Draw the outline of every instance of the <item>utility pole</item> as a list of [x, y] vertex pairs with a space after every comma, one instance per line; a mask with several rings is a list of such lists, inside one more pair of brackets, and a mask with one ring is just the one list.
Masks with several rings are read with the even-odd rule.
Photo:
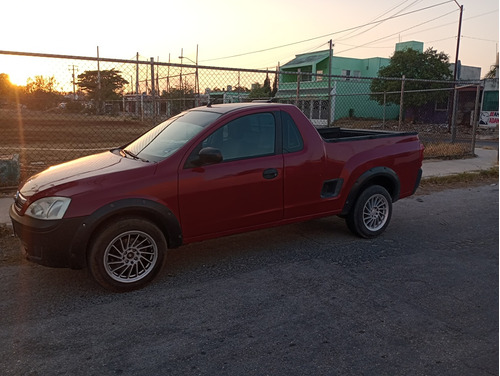
[[78, 66], [75, 66], [74, 64], [70, 66], [72, 70], [72, 78], [73, 96], [73, 101], [77, 100], [76, 99], [76, 93], [75, 84], [76, 86], [75, 79], [75, 67], [78, 72]]
[[460, 10], [457, 41], [455, 61], [453, 80], [454, 80], [454, 87], [452, 107], [451, 132], [451, 140], [453, 144], [456, 139], [456, 131], [457, 133], [456, 126], [457, 97], [458, 95], [457, 90], [457, 86], [456, 82], [458, 77], [459, 53], [460, 42], [463, 11], [464, 8], [463, 5], [459, 5], [457, 1], [454, 0], [457, 5], [460, 9]]

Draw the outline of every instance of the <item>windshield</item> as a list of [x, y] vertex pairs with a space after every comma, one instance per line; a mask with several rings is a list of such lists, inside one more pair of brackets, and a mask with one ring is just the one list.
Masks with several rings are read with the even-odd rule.
[[130, 144], [124, 149], [126, 153], [136, 156], [141, 159], [154, 162], [161, 161], [175, 152], [183, 146], [207, 126], [218, 118], [221, 114], [204, 111], [188, 111], [167, 120], [149, 131]]

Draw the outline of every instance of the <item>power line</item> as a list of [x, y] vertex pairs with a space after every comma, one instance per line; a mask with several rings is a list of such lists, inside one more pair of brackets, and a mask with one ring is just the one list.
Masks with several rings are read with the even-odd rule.
[[[367, 29], [359, 32], [356, 34], [352, 35], [348, 38], [343, 37], [339, 40], [342, 41], [343, 40], [350, 39], [363, 34], [379, 26], [384, 22], [388, 20], [389, 19], [387, 19], [380, 21], [379, 22]], [[415, 0], [410, 4], [405, 7], [394, 14], [390, 17], [394, 17], [398, 15], [405, 10], [409, 8], [415, 4], [422, 1], [423, 0]], [[376, 17], [373, 21], [374, 21], [395, 9], [407, 2], [410, 0], [406, 0], [404, 1], [398, 5], [392, 8], [388, 11], [379, 16]], [[340, 41], [336, 39], [336, 43]], [[346, 34], [350, 36], [351, 33]]]
[[462, 35], [462, 38], [472, 39], [481, 41], [492, 42], [498, 43], [498, 40], [482, 39], [484, 38], [471, 37]]
[[445, 14], [419, 24], [403, 30], [397, 32], [384, 37], [379, 38], [361, 45], [340, 51], [337, 52], [337, 54], [349, 51], [358, 48], [363, 47], [369, 44], [383, 40], [392, 37], [401, 33], [402, 32], [418, 27], [427, 23], [432, 22], [436, 20], [444, 17], [450, 14], [455, 12], [456, 11], [452, 11]]
[[[395, 9], [407, 2], [410, 0], [404, 0], [403, 2], [393, 7], [387, 11], [372, 19], [372, 21], [376, 21], [376, 20], [390, 12]], [[345, 35], [344, 37], [340, 39], [341, 40], [350, 39], [348, 38], [344, 38], [356, 31], [353, 30]], [[379, 26], [381, 22], [380, 22], [374, 26], [373, 27]], [[336, 42], [340, 42], [338, 41], [340, 40], [336, 40]]]
[[[376, 48], [380, 49], [387, 48], [392, 48], [393, 46], [389, 47], [379, 46], [368, 46], [368, 44], [374, 43], [391, 37], [402, 32], [421, 26], [424, 24], [431, 22], [437, 19], [445, 17], [450, 14], [454, 13], [456, 11], [451, 11], [436, 18], [409, 28], [379, 39], [366, 43], [362, 45], [355, 45], [335, 42], [339, 45], [344, 45], [352, 47], [341, 51], [338, 53], [344, 52], [358, 48], [364, 47], [365, 48]], [[489, 15], [494, 12], [498, 12], [498, 8], [494, 10], [488, 11], [477, 15], [466, 18], [464, 21], [468, 21], [482, 16]], [[443, 27], [457, 23], [455, 21], [443, 24], [418, 31], [418, 33]], [[426, 43], [432, 43], [450, 39], [456, 38], [456, 36], [451, 36], [451, 37], [430, 41], [423, 41]], [[483, 39], [476, 38], [476, 39], [486, 41], [494, 42], [498, 42], [498, 41]], [[326, 44], [323, 42], [320, 46], [310, 50], [314, 50]], [[281, 58], [280, 61], [286, 61], [286, 58]], [[408, 35], [412, 35], [416, 33], [406, 34]], [[465, 38], [474, 38], [465, 36]], [[294, 57], [292, 57], [287, 60], [289, 60]], [[301, 53], [308, 52], [306, 51]]]
[[[329, 43], [321, 43], [321, 44], [317, 46], [303, 51], [297, 54], [298, 53], [292, 54], [294, 55], [289, 55], [283, 58], [279, 59], [279, 61], [289, 61], [291, 60], [297, 55], [308, 53], [317, 50], [321, 49], [319, 48], [326, 46], [324, 45]], [[275, 60], [273, 63], [267, 64], [263, 64], [267, 66], [262, 68], [256, 68], [260, 70], [264, 70], [268, 69], [269, 66], [273, 66], [275, 64]]]
[[453, 0], [449, 0], [440, 3], [419, 9], [383, 19], [379, 21], [374, 21], [361, 25], [360, 25], [336, 32], [331, 33], [315, 37], [300, 41], [290, 43], [283, 45], [268, 48], [245, 53], [222, 57], [209, 59], [200, 62], [207, 62], [232, 58], [244, 56], [252, 54], [270, 51], [276, 49], [287, 47], [323, 38], [330, 37], [330, 36], [361, 28], [367, 26], [393, 19], [416, 13], [422, 11], [446, 4], [455, 1]]

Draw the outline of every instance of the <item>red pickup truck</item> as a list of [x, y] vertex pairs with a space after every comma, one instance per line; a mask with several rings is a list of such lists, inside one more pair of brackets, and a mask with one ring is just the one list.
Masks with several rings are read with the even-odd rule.
[[327, 216], [341, 215], [353, 233], [366, 238], [378, 236], [388, 227], [392, 211], [392, 203], [414, 193], [420, 183], [423, 148], [416, 133], [402, 133], [334, 128], [316, 129], [298, 108], [292, 105], [267, 103], [238, 104], [211, 105], [192, 109], [163, 122], [129, 144], [106, 152], [82, 158], [52, 167], [32, 177], [19, 187], [10, 215], [16, 235], [20, 238], [29, 260], [47, 266], [78, 268], [89, 267], [92, 275], [102, 286], [114, 291], [127, 291], [138, 288], [151, 281], [162, 267], [167, 249], [211, 238]]

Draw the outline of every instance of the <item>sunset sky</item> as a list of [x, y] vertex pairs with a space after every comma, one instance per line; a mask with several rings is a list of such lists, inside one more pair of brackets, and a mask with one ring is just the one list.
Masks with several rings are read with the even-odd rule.
[[[153, 57], [163, 62], [180, 62], [181, 48], [186, 57], [195, 60], [197, 46], [199, 47], [199, 65], [263, 69], [285, 64], [297, 54], [326, 49], [331, 38], [335, 42], [334, 55], [359, 58], [370, 57], [390, 57], [397, 42], [415, 40], [424, 42], [424, 48], [432, 47], [449, 55], [450, 62], [454, 62], [458, 30], [459, 4], [464, 6], [459, 59], [466, 65], [481, 67], [483, 76], [495, 61], [498, 46], [499, 0], [385, 0], [381, 1], [365, 0], [346, 1], [334, 0], [262, 0], [244, 1], [232, 0], [133, 1], [125, 0], [119, 1], [89, 0], [82, 2], [51, 0], [26, 0], [3, 3], [0, 27], [0, 50], [84, 56], [95, 56], [98, 45], [101, 58], [134, 59], [137, 51], [144, 60]], [[9, 64], [0, 54], [0, 73], [8, 73], [16, 84], [22, 84], [26, 77], [40, 72], [30, 72], [29, 68]]]

